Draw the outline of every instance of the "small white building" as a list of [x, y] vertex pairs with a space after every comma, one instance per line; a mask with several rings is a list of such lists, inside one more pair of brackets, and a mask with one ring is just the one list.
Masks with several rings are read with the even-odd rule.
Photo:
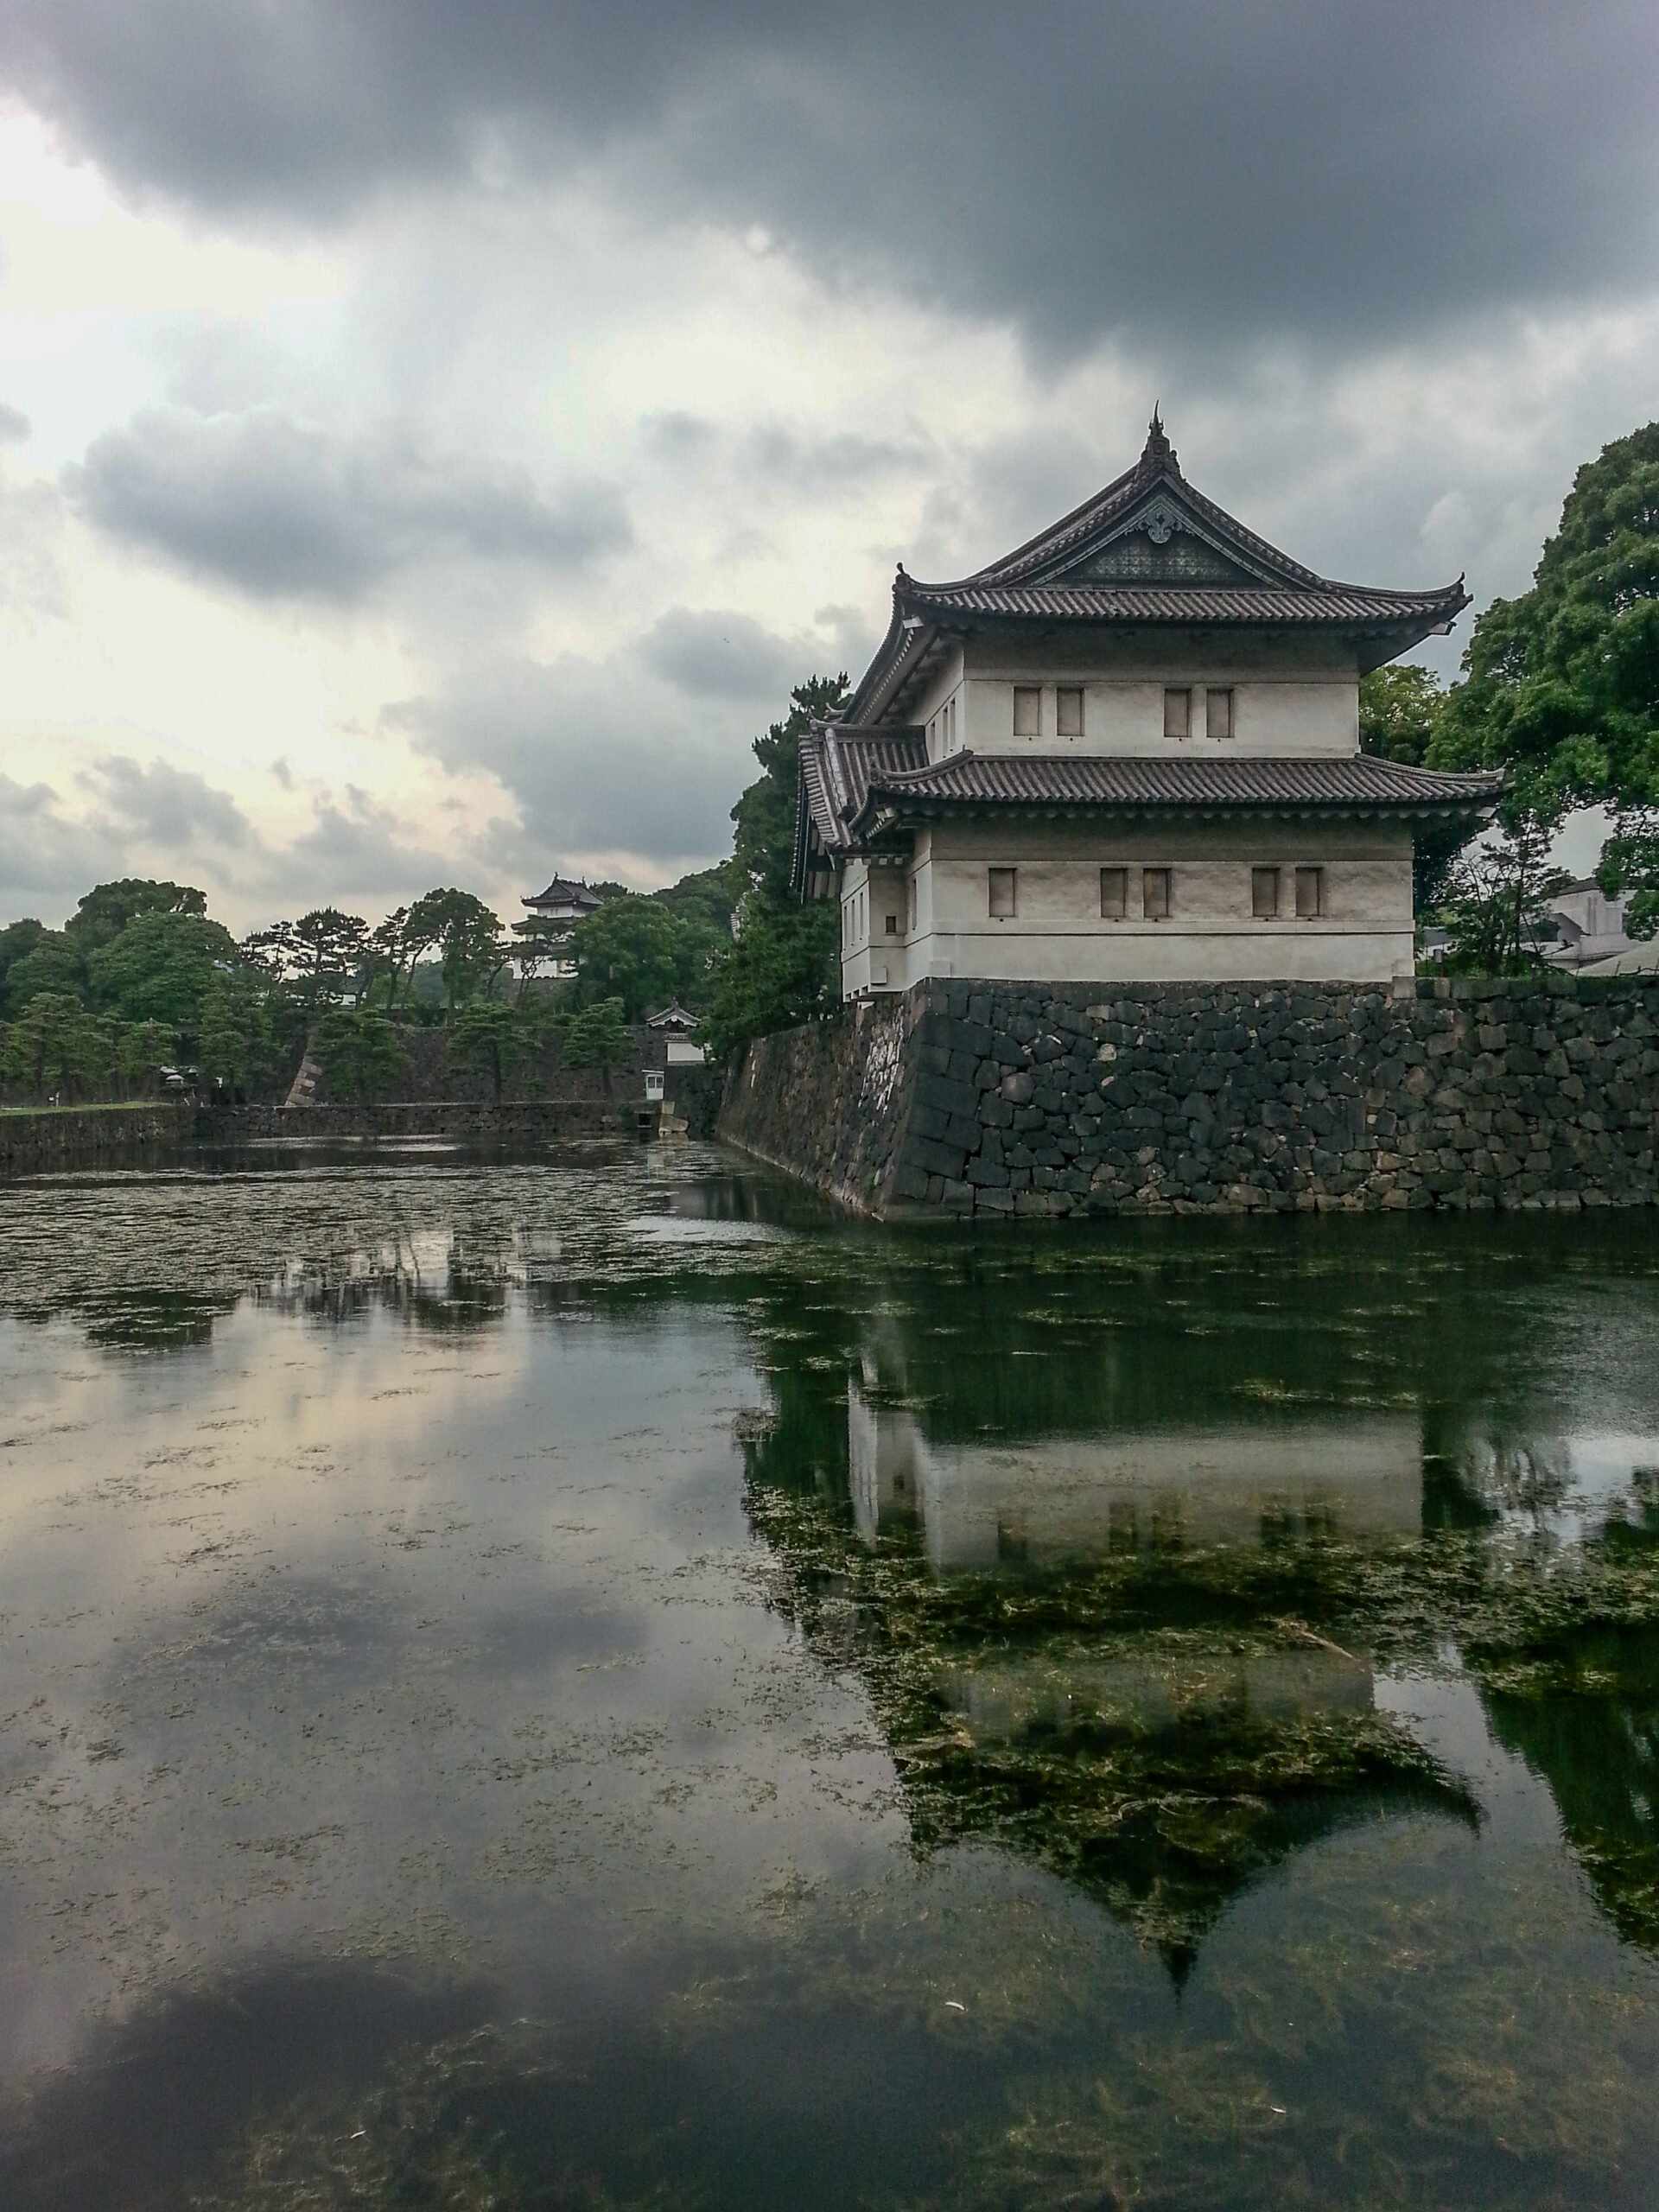
[[1412, 848], [1419, 824], [1488, 816], [1503, 787], [1498, 775], [1444, 776], [1359, 752], [1358, 678], [1451, 624], [1470, 601], [1460, 582], [1424, 593], [1375, 589], [1324, 580], [1279, 552], [1187, 484], [1155, 413], [1141, 461], [1102, 493], [1016, 551], [961, 582], [926, 586], [898, 571], [889, 632], [842, 714], [802, 741], [794, 876], [799, 895], [839, 901], [843, 995], [894, 991], [931, 976], [1031, 981], [1387, 980], [1414, 968]]

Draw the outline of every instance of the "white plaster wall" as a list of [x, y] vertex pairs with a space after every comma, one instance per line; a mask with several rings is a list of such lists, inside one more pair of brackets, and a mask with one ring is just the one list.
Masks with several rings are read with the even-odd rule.
[[916, 702], [913, 718], [926, 730], [928, 757], [932, 760], [944, 756], [947, 752], [961, 750], [964, 745], [963, 652], [960, 646], [951, 649]]
[[1023, 1440], [1017, 1445], [931, 1445], [911, 1413], [868, 1402], [854, 1385], [848, 1395], [849, 1466], [857, 1526], [868, 1541], [897, 1524], [922, 1520], [926, 1553], [939, 1571], [995, 1563], [1002, 1542], [1012, 1538], [1033, 1557], [1090, 1554], [1128, 1538], [1180, 1535], [1189, 1541], [1259, 1542], [1263, 1516], [1286, 1513], [1334, 1522], [1348, 1535], [1408, 1535], [1421, 1524], [1421, 1427], [1414, 1414], [1317, 1420], [1258, 1431], [1246, 1425], [1071, 1439]]
[[[899, 915], [899, 936], [887, 939], [880, 918], [864, 944], [843, 950], [843, 993], [899, 988], [931, 976], [1034, 982], [1282, 980], [1384, 982], [1414, 969], [1410, 833], [1402, 826], [1364, 823], [1155, 825], [1101, 830], [1088, 823], [1020, 823], [1012, 820], [937, 825], [917, 847], [917, 927], [906, 935], [905, 872], [878, 868], [868, 908]], [[1166, 920], [1147, 920], [1140, 911], [1141, 870], [1151, 867], [1171, 870], [1172, 912]], [[1252, 916], [1252, 868], [1270, 864], [1282, 870], [1280, 917], [1259, 921]], [[1128, 871], [1128, 915], [1116, 921], [1099, 915], [1099, 869], [1121, 865]], [[1294, 870], [1300, 863], [1322, 868], [1323, 913], [1315, 919], [1295, 918]], [[1018, 873], [1016, 915], [995, 921], [988, 915], [989, 867], [1014, 867]]]
[[[859, 996], [871, 991], [900, 990], [926, 970], [914, 968], [912, 947], [921, 933], [908, 931], [908, 869], [853, 860], [844, 867], [842, 881], [842, 982], [843, 997]], [[896, 931], [889, 935], [886, 925], [890, 915], [896, 920]]]
[[[1056, 676], [1050, 666], [963, 677], [959, 716], [963, 745], [981, 753], [1173, 757], [1189, 753], [1248, 754], [1261, 757], [1350, 755], [1358, 750], [1357, 683], [1351, 675], [1337, 674], [1265, 679], [1245, 671], [1211, 671], [1200, 679], [1189, 667], [1174, 664], [1140, 677], [1064, 672], [1058, 682], [1081, 684], [1084, 693], [1083, 738], [1060, 738], [1057, 732]], [[1014, 689], [1027, 682], [1041, 688], [1041, 734], [1035, 739], [1014, 737]], [[1205, 734], [1205, 693], [1210, 685], [1234, 691], [1234, 736], [1211, 741]], [[1164, 692], [1170, 686], [1192, 690], [1192, 734], [1185, 741], [1165, 738]]]

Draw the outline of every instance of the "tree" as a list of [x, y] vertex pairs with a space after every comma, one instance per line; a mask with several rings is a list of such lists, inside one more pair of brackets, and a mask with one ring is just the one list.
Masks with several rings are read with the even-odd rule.
[[111, 942], [140, 916], [154, 913], [204, 916], [207, 908], [205, 894], [198, 889], [162, 880], [123, 879], [98, 885], [78, 902], [77, 911], [66, 925], [66, 931], [77, 944], [85, 956]]
[[16, 927], [26, 931], [33, 926], [34, 935], [27, 948], [12, 958], [5, 972], [3, 1003], [6, 1012], [18, 1014], [36, 994], [43, 993], [84, 999], [87, 988], [86, 966], [81, 946], [66, 932], [43, 931], [36, 925], [21, 924]]
[[685, 931], [671, 912], [657, 899], [625, 893], [575, 925], [571, 934], [572, 950], [578, 967], [578, 1003], [590, 1005], [612, 997], [622, 1002], [624, 1021], [638, 1021], [673, 996]]
[[8, 1003], [8, 982], [12, 970], [26, 956], [32, 952], [46, 933], [43, 925], [36, 918], [24, 918], [0, 930], [0, 1011]]
[[272, 1067], [275, 1042], [271, 982], [256, 969], [243, 965], [231, 970], [216, 969], [211, 977], [202, 1006], [197, 1054], [199, 1071], [205, 1081], [219, 1084], [233, 1096], [247, 1096]]
[[404, 944], [411, 967], [423, 952], [437, 948], [445, 988], [447, 1014], [451, 1017], [465, 1001], [481, 990], [487, 996], [496, 978], [510, 959], [499, 918], [476, 897], [452, 887], [429, 891], [410, 909]]
[[795, 827], [799, 743], [812, 721], [841, 703], [848, 688], [845, 673], [833, 679], [812, 677], [792, 691], [790, 712], [753, 744], [763, 774], [746, 790], [732, 811], [736, 830], [732, 870], [744, 888], [736, 912], [738, 934], [718, 954], [710, 976], [706, 1032], [715, 1058], [724, 1058], [746, 1039], [817, 1018], [839, 1002], [838, 913], [831, 901], [798, 902], [790, 887]]
[[1451, 693], [1431, 750], [1433, 766], [1504, 766], [1511, 773], [1502, 818], [1513, 831], [1528, 823], [1552, 829], [1573, 808], [1600, 802], [1615, 816], [1614, 834], [1603, 851], [1602, 880], [1609, 891], [1627, 888], [1638, 928], [1659, 918], [1659, 422], [1612, 442], [1576, 474], [1556, 535], [1546, 542], [1530, 591], [1514, 601], [1496, 601], [1478, 618], [1464, 661], [1465, 680]]
[[[1429, 755], [1446, 696], [1433, 671], [1414, 664], [1399, 664], [1369, 671], [1359, 683], [1359, 735], [1362, 752], [1408, 765], [1421, 766]], [[1449, 895], [1453, 865], [1468, 836], [1466, 824], [1455, 821], [1448, 824], [1420, 824], [1413, 840], [1414, 910], [1420, 920], [1434, 912]]]
[[312, 1046], [322, 1067], [329, 1094], [341, 1100], [384, 1096], [407, 1071], [408, 1061], [395, 1027], [385, 1015], [357, 1008], [335, 1008], [325, 1014], [315, 1034]]
[[151, 909], [137, 915], [115, 938], [93, 951], [87, 963], [94, 1004], [125, 1020], [159, 1020], [193, 1040], [199, 1035], [202, 1009], [217, 963], [232, 969], [237, 964], [237, 949], [226, 929], [195, 912]]
[[135, 1090], [154, 1090], [161, 1069], [173, 1059], [176, 1048], [172, 1033], [165, 1025], [154, 1021], [118, 1024], [115, 1029], [115, 1060], [124, 1096], [130, 1096]]
[[363, 963], [363, 1002], [372, 1005], [383, 981], [385, 986], [385, 1002], [388, 1009], [395, 1008], [408, 963], [407, 930], [410, 910], [401, 906], [386, 917], [370, 932]]
[[1443, 966], [1450, 972], [1496, 976], [1522, 975], [1543, 965], [1538, 946], [1545, 921], [1545, 904], [1569, 881], [1564, 872], [1548, 867], [1550, 833], [1543, 823], [1523, 817], [1516, 826], [1500, 825], [1495, 836], [1470, 846], [1451, 867], [1440, 914], [1452, 938]]
[[309, 911], [296, 922], [281, 921], [251, 935], [244, 950], [292, 987], [297, 1004], [308, 1012], [339, 1003], [346, 997], [357, 995], [360, 975], [370, 955], [371, 939], [364, 919], [330, 907]]
[[610, 1066], [621, 1058], [626, 1046], [626, 1027], [622, 1001], [612, 997], [589, 1005], [575, 1014], [566, 1032], [562, 1058], [563, 1065], [571, 1069]]
[[1359, 683], [1359, 734], [1361, 752], [1414, 766], [1423, 765], [1433, 739], [1435, 720], [1446, 696], [1433, 671], [1415, 664], [1397, 664], [1371, 671]]
[[448, 1030], [449, 1052], [461, 1062], [480, 1069], [490, 1077], [494, 1105], [501, 1106], [505, 1077], [531, 1056], [541, 1042], [541, 1033], [529, 1004], [474, 997], [457, 1011]]
[[55, 1090], [84, 1090], [95, 1087], [105, 1061], [104, 1040], [98, 1024], [78, 999], [67, 995], [42, 991], [34, 995], [7, 1033], [5, 1071], [10, 1078], [21, 1081], [37, 1096]]

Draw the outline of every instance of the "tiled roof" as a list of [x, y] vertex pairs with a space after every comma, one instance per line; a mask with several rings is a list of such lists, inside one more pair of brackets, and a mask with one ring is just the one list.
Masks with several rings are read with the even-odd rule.
[[868, 724], [907, 714], [951, 639], [982, 623], [1080, 626], [1249, 626], [1333, 632], [1361, 671], [1386, 661], [1452, 621], [1469, 602], [1461, 580], [1423, 593], [1377, 588], [1326, 579], [1291, 559], [1187, 483], [1156, 416], [1136, 466], [1025, 544], [964, 579], [930, 585], [898, 572], [889, 631], [848, 705], [849, 719]]
[[862, 810], [873, 779], [900, 777], [926, 767], [925, 734], [921, 728], [862, 729], [820, 725], [800, 746], [801, 792], [820, 843], [828, 850], [845, 844], [850, 826]]
[[816, 854], [833, 858], [868, 848], [912, 823], [949, 811], [1030, 810], [1056, 813], [1226, 813], [1238, 811], [1478, 818], [1494, 806], [1504, 786], [1502, 773], [1448, 775], [1364, 754], [1261, 757], [1207, 751], [1154, 757], [960, 753], [929, 764], [924, 732], [819, 724], [801, 741], [794, 873], [797, 889], [804, 887]]
[[1319, 624], [1410, 623], [1421, 619], [1449, 620], [1467, 602], [1459, 585], [1434, 593], [1413, 594], [1330, 582], [1304, 589], [1207, 584], [1044, 586], [985, 584], [973, 581], [934, 588], [908, 583], [900, 595], [906, 608], [941, 614], [1006, 616], [1120, 624]]
[[1248, 756], [1085, 757], [978, 754], [966, 751], [915, 771], [871, 777], [864, 808], [846, 826], [855, 836], [867, 835], [882, 819], [898, 820], [959, 807], [1207, 811], [1478, 812], [1496, 803], [1504, 785], [1502, 774], [1446, 775], [1364, 754], [1259, 758]]

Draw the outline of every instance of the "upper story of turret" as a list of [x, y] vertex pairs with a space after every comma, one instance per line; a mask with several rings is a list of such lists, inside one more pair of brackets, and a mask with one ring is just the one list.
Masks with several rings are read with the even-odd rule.
[[1336, 582], [1313, 573], [1261, 538], [1187, 483], [1156, 413], [1137, 464], [1069, 515], [1001, 559], [958, 582], [926, 585], [898, 570], [889, 631], [839, 720], [864, 728], [922, 729], [930, 762], [959, 753], [1160, 757], [1344, 756], [1358, 751], [1357, 679], [1452, 622], [1469, 601], [1461, 581], [1424, 593]]

